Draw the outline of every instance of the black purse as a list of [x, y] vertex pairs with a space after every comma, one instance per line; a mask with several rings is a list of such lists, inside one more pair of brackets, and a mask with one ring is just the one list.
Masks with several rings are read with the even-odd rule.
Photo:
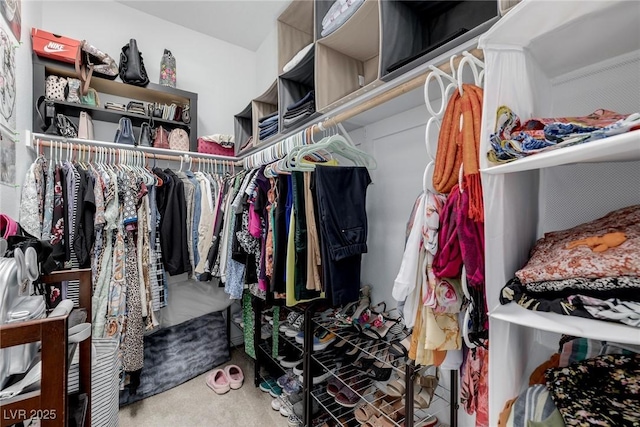
[[59, 135], [68, 138], [78, 138], [78, 129], [76, 125], [66, 116], [62, 114], [58, 113], [55, 120], [57, 131]]
[[131, 38], [129, 43], [123, 47], [120, 57], [119, 74], [123, 82], [134, 85], [144, 87], [150, 82], [143, 62], [142, 56], [138, 49], [136, 40]]
[[[58, 135], [56, 124], [56, 111], [55, 104], [53, 101], [45, 99], [45, 96], [40, 96], [36, 104], [36, 110], [40, 119], [40, 126], [42, 131], [46, 134]], [[44, 104], [44, 113], [42, 107]]]

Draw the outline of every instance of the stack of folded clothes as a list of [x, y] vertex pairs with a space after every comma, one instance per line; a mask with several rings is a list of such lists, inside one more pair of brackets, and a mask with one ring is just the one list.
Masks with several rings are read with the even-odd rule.
[[615, 211], [599, 219], [567, 230], [548, 233], [536, 243], [530, 259], [524, 268], [516, 272], [516, 278], [510, 280], [502, 290], [500, 298], [501, 304], [516, 303], [530, 310], [548, 312], [616, 322], [640, 328], [640, 204]]
[[264, 140], [278, 133], [278, 113], [277, 111], [273, 113], [260, 119], [259, 120], [259, 139]]
[[491, 148], [487, 154], [489, 161], [496, 163], [504, 163], [545, 151], [584, 143], [613, 136], [640, 128], [640, 113], [628, 114], [620, 114], [606, 110], [598, 110], [587, 116], [582, 117], [536, 118], [521, 122], [520, 118], [507, 106], [500, 106], [497, 112], [496, 129], [490, 137]]
[[106, 102], [104, 108], [108, 110], [113, 110], [117, 111], [126, 112], [126, 106], [123, 104], [116, 103], [112, 102]]
[[315, 105], [315, 96], [314, 91], [310, 91], [301, 99], [287, 107], [287, 111], [283, 117], [283, 127], [287, 128], [295, 125], [316, 112]]
[[343, 25], [358, 9], [364, 2], [364, 0], [336, 0], [324, 17], [322, 21], [322, 28], [321, 36], [324, 37], [332, 33]]
[[127, 110], [128, 112], [147, 116], [147, 110], [144, 103], [142, 102], [132, 101], [130, 102], [129, 102], [127, 106]]

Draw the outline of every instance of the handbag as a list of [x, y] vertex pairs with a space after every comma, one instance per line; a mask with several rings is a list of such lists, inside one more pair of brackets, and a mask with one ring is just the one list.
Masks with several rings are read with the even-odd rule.
[[78, 134], [78, 138], [83, 139], [90, 140], [94, 140], [94, 134], [93, 123], [91, 118], [87, 112], [81, 111], [79, 119]]
[[176, 128], [171, 131], [168, 138], [169, 140], [169, 145], [172, 150], [185, 151], [189, 151], [189, 135], [185, 130], [180, 128]]
[[48, 75], [45, 80], [45, 95], [48, 100], [62, 101], [66, 101], [65, 92], [68, 83], [66, 78], [53, 75]]
[[160, 125], [155, 131], [155, 135], [152, 146], [156, 148], [170, 149], [169, 140], [169, 133]]
[[119, 71], [120, 77], [125, 83], [144, 87], [150, 82], [144, 65], [142, 56], [138, 49], [136, 40], [131, 38], [129, 43], [123, 47], [120, 57], [120, 64]]
[[80, 93], [85, 96], [89, 90], [90, 81], [93, 74], [99, 77], [106, 78], [112, 80], [116, 78], [118, 74], [118, 67], [115, 60], [108, 55], [89, 43], [84, 39], [78, 46], [75, 63], [76, 74], [81, 81]]
[[79, 90], [80, 90], [81, 82], [79, 79], [73, 78], [68, 78], [67, 81], [68, 87], [68, 91], [66, 101], [72, 103], [80, 103]]
[[55, 121], [57, 132], [59, 135], [68, 138], [78, 138], [78, 128], [68, 117], [61, 113], [57, 113]]
[[152, 146], [152, 142], [151, 127], [149, 123], [143, 122], [145, 123], [142, 123], [139, 137], [137, 146], [151, 147]]
[[80, 95], [80, 102], [81, 104], [95, 107], [99, 107], [101, 105], [98, 93], [95, 89], [91, 88], [90, 87], [86, 95]]
[[119, 144], [136, 146], [136, 141], [133, 132], [133, 127], [130, 119], [125, 117], [121, 117], [119, 121], [119, 125], [115, 135], [114, 142]]
[[[57, 129], [55, 124], [56, 110], [54, 102], [45, 98], [45, 96], [40, 96], [36, 104], [36, 110], [40, 119], [41, 124], [40, 125], [42, 131], [47, 134], [57, 135]], [[44, 113], [42, 108], [44, 104]]]
[[219, 141], [202, 138], [197, 138], [197, 150], [199, 153], [216, 155], [229, 156], [234, 156], [235, 147], [233, 143], [230, 145], [224, 145]]
[[190, 114], [189, 112], [190, 108], [189, 104], [184, 104], [182, 111], [182, 116], [181, 118], [184, 123], [189, 124], [190, 122]]
[[164, 49], [164, 53], [161, 60], [160, 75], [159, 81], [160, 85], [175, 88], [176, 86], [176, 62], [175, 58], [172, 54], [168, 49]]

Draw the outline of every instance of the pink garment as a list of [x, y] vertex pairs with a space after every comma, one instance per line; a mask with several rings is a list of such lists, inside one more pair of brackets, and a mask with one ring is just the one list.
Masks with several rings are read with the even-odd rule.
[[253, 202], [249, 209], [249, 216], [248, 223], [249, 233], [255, 238], [261, 238], [261, 223], [260, 219], [258, 215], [253, 208]]
[[489, 402], [488, 395], [488, 350], [483, 347], [478, 347], [473, 350], [468, 350], [465, 361], [462, 368], [461, 389], [461, 402], [466, 412], [471, 415], [476, 414], [476, 427], [488, 427], [488, 406]]
[[460, 193], [455, 186], [451, 193], [459, 193], [458, 204], [456, 209], [457, 231], [458, 238], [469, 286], [484, 289], [485, 271], [484, 244], [484, 224], [470, 219], [467, 214], [469, 207], [469, 194], [467, 191]]
[[16, 235], [18, 231], [18, 223], [8, 216], [9, 215], [0, 214], [0, 234], [5, 240], [10, 236]]
[[440, 224], [438, 236], [438, 248], [433, 260], [433, 271], [437, 279], [446, 278], [455, 278], [460, 277], [463, 261], [458, 240], [458, 233], [457, 229], [458, 225], [455, 209], [458, 203], [459, 192], [457, 184], [452, 190], [448, 197], [440, 215]]

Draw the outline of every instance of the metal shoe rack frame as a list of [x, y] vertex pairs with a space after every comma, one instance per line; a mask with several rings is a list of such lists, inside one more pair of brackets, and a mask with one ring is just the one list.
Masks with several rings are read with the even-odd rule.
[[[338, 375], [346, 367], [342, 367], [336, 370], [336, 363], [331, 350], [323, 351], [316, 355], [313, 350], [313, 335], [317, 327], [329, 328], [331, 322], [324, 322], [317, 316], [317, 308], [328, 306], [328, 300], [316, 300], [306, 305], [303, 311], [285, 307], [281, 308], [299, 311], [304, 315], [304, 345], [303, 349], [292, 339], [280, 333], [279, 338], [283, 339], [303, 353], [303, 370], [304, 426], [311, 427], [313, 419], [312, 406], [314, 399], [318, 402], [319, 406], [331, 416], [340, 425], [350, 424], [354, 419], [353, 408], [347, 408], [340, 405], [323, 389], [314, 386], [311, 366], [314, 361], [321, 365], [324, 369], [332, 371], [332, 375], [337, 377], [346, 387], [352, 378], [342, 378]], [[254, 367], [254, 385], [258, 386], [261, 378], [260, 371], [263, 364], [264, 354], [273, 363], [278, 365], [283, 372], [285, 371], [271, 355], [271, 349], [261, 338], [261, 316], [263, 307], [272, 302], [253, 297], [252, 302], [255, 323], [254, 332], [254, 341], [256, 356]], [[439, 384], [431, 403], [440, 400], [447, 400], [443, 391], [448, 393], [448, 404], [450, 412], [450, 427], [458, 427], [458, 389], [459, 371], [453, 369], [450, 373], [450, 385], [448, 389]], [[423, 414], [417, 421], [414, 405], [404, 405], [405, 416], [396, 422], [387, 414], [382, 414], [394, 425], [399, 426], [401, 422], [406, 427], [420, 427], [435, 413], [429, 414], [422, 410], [418, 410]], [[421, 367], [415, 365], [413, 361], [409, 360], [404, 365], [405, 389], [405, 402], [414, 402], [414, 390], [413, 383]], [[381, 341], [374, 341], [368, 346], [357, 346], [358, 350], [381, 361], [379, 355], [381, 351], [377, 347]], [[337, 336], [336, 340], [345, 339], [349, 341], [356, 337], [355, 333], [333, 331]], [[370, 404], [375, 392], [363, 395], [352, 389], [363, 400], [367, 400]], [[402, 371], [402, 366], [393, 368], [398, 372]], [[347, 424], [341, 424], [346, 420]]]

